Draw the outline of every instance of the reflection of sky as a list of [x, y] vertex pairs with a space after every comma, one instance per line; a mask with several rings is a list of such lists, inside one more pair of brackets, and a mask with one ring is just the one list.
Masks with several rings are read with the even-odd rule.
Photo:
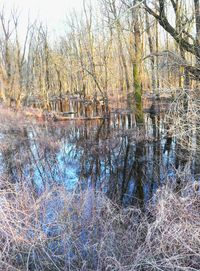
[[80, 165], [79, 158], [79, 156], [75, 157], [73, 154], [74, 145], [68, 142], [65, 142], [64, 149], [62, 148], [60, 152], [59, 152], [57, 156], [59, 167], [62, 171], [63, 179], [63, 181], [67, 188], [71, 190], [72, 189], [76, 186], [77, 183], [79, 178], [78, 174]]
[[[74, 189], [79, 179], [79, 166], [80, 168], [79, 155], [76, 158], [74, 154], [75, 149], [74, 144], [70, 143], [66, 137], [64, 140], [60, 142], [60, 147], [59, 151], [55, 154], [55, 161], [54, 163], [50, 162], [52, 153], [50, 151], [47, 155], [41, 162], [37, 164], [37, 167], [35, 167], [34, 176], [34, 181], [39, 188], [44, 185], [43, 184], [42, 178], [40, 172], [42, 173], [44, 179], [63, 184], [63, 182], [68, 190]], [[36, 160], [38, 160], [39, 159], [38, 154], [37, 148], [38, 148], [37, 144], [33, 143], [35, 144], [31, 144], [31, 148]], [[50, 166], [50, 171], [46, 166], [46, 162], [51, 163]]]
[[[174, 139], [168, 151], [164, 151], [166, 140], [163, 134], [159, 140], [150, 142], [144, 140], [136, 143], [132, 137], [135, 134], [134, 130], [121, 130], [117, 128], [110, 127], [110, 133], [106, 138], [107, 130], [107, 126], [103, 127], [98, 140], [96, 139], [99, 126], [80, 125], [75, 128], [73, 126], [60, 128], [54, 127], [44, 130], [41, 128], [29, 129], [28, 138], [28, 142], [18, 150], [21, 156], [25, 156], [29, 153], [32, 163], [23, 164], [23, 174], [28, 178], [32, 178], [37, 188], [40, 190], [45, 186], [50, 186], [54, 181], [58, 184], [65, 184], [66, 189], [73, 190], [79, 183], [81, 188], [91, 187], [93, 186], [97, 189], [106, 192], [111, 193], [116, 190], [121, 191], [125, 178], [125, 187], [126, 201], [131, 200], [138, 193], [142, 186], [144, 197], [146, 201], [152, 193], [168, 177], [174, 180], [175, 174], [176, 152], [176, 143]], [[43, 138], [49, 137], [58, 142], [56, 149], [51, 149], [51, 145], [41, 143], [37, 135], [39, 135]], [[150, 136], [153, 132], [149, 122], [146, 130]], [[87, 140], [84, 134], [87, 128]]]

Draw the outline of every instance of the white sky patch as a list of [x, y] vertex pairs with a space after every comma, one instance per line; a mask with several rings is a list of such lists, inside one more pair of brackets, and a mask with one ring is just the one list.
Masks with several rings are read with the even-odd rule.
[[0, 8], [4, 7], [6, 13], [6, 17], [9, 16], [10, 10], [17, 9], [20, 14], [20, 32], [24, 32], [27, 25], [28, 17], [30, 17], [30, 20], [33, 21], [36, 19], [49, 27], [47, 28], [52, 32], [58, 33], [63, 33], [64, 29], [64, 22], [66, 22], [66, 16], [70, 14], [75, 9], [78, 13], [82, 8], [83, 4], [83, 0], [0, 0]]

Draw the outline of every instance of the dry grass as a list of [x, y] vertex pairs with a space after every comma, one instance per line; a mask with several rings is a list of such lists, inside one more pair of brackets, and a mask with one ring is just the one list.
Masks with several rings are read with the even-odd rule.
[[[198, 96], [197, 97], [198, 91], [196, 90], [191, 90], [183, 89], [175, 95], [174, 100], [171, 104], [169, 111], [165, 116], [166, 122], [170, 124], [170, 131], [177, 140], [179, 145], [183, 148], [191, 152], [198, 150], [197, 146], [199, 146], [200, 142], [200, 136], [199, 138], [200, 132], [200, 100]], [[188, 103], [188, 108], [189, 109], [185, 110], [184, 105], [184, 101], [187, 96]]]
[[[194, 271], [200, 270], [200, 195], [194, 192], [192, 185], [188, 184], [178, 192], [168, 185], [164, 186], [157, 191], [152, 201], [147, 204], [144, 212], [134, 207], [123, 208], [113, 203], [103, 194], [90, 189], [83, 191], [69, 192], [62, 186], [55, 185], [45, 190], [39, 194], [27, 179], [20, 183], [12, 184], [8, 180], [0, 179], [0, 271], [30, 270], [41, 271], [52, 271], [56, 270], [69, 271], [79, 270], [86, 271], [94, 270], [139, 271], [156, 271], [181, 270]], [[189, 151], [193, 150], [193, 133], [196, 133], [199, 124], [197, 107], [192, 106], [190, 111], [186, 113], [180, 111], [181, 105], [177, 110], [177, 118], [173, 118], [169, 115], [173, 130], [182, 147], [186, 145]], [[9, 122], [9, 127], [15, 124], [20, 127], [19, 123], [23, 124], [24, 120], [4, 108], [1, 116], [2, 121], [5, 115]], [[195, 129], [192, 125], [188, 125], [188, 120], [192, 118]], [[3, 127], [3, 121], [0, 128], [6, 130], [7, 126]], [[176, 104], [181, 104], [181, 100], [176, 100]], [[189, 134], [191, 140], [186, 139]], [[17, 117], [20, 122], [15, 122]]]
[[200, 196], [190, 191], [189, 187], [181, 192], [175, 193], [172, 188], [166, 186], [159, 190], [155, 196], [154, 201], [148, 204], [145, 212], [132, 207], [122, 208], [112, 203], [105, 195], [95, 192], [91, 189], [83, 192], [69, 193], [61, 186], [56, 186], [36, 196], [33, 188], [25, 185], [11, 185], [3, 179], [4, 188], [0, 193], [0, 270], [72, 270], [183, 270], [200, 270]]

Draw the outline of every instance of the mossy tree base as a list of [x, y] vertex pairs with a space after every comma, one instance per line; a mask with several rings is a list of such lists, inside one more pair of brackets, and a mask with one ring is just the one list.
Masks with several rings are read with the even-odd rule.
[[139, 74], [139, 70], [138, 65], [135, 64], [133, 68], [134, 86], [134, 95], [136, 106], [136, 113], [135, 111], [136, 117], [136, 122], [139, 123], [143, 123], [144, 121], [143, 111], [142, 100], [142, 89], [141, 82]]

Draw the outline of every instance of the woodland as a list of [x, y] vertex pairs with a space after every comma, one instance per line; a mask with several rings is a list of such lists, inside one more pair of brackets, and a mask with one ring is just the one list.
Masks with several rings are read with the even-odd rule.
[[37, 18], [33, 21], [27, 14], [27, 25], [22, 27], [22, 16], [19, 8], [9, 9], [0, 5], [0, 271], [180, 271], [196, 271], [200, 270], [200, 118], [200, 0], [103, 0], [91, 1], [83, 0], [80, 4], [80, 10], [73, 10], [63, 18], [63, 32], [54, 32]]
[[175, 95], [177, 90], [198, 89], [199, 73], [199, 36], [200, 28], [199, 1], [126, 1], [106, 0], [98, 2], [98, 9], [90, 3], [83, 2], [82, 13], [80, 17], [75, 11], [68, 16], [65, 23], [66, 35], [53, 40], [47, 27], [36, 21], [32, 22], [28, 19], [26, 31], [22, 40], [19, 36], [20, 14], [19, 10], [13, 10], [9, 13], [2, 7], [0, 16], [1, 30], [1, 99], [4, 103], [18, 107], [23, 106], [34, 106], [49, 110], [54, 110], [56, 102], [60, 101], [59, 111], [63, 111], [62, 101], [72, 96], [78, 97], [89, 102], [104, 100], [113, 103], [118, 103], [118, 107], [122, 107], [121, 102], [126, 103], [122, 106], [135, 111], [140, 118], [142, 114], [142, 96], [152, 94], [153, 98], [169, 94]]

